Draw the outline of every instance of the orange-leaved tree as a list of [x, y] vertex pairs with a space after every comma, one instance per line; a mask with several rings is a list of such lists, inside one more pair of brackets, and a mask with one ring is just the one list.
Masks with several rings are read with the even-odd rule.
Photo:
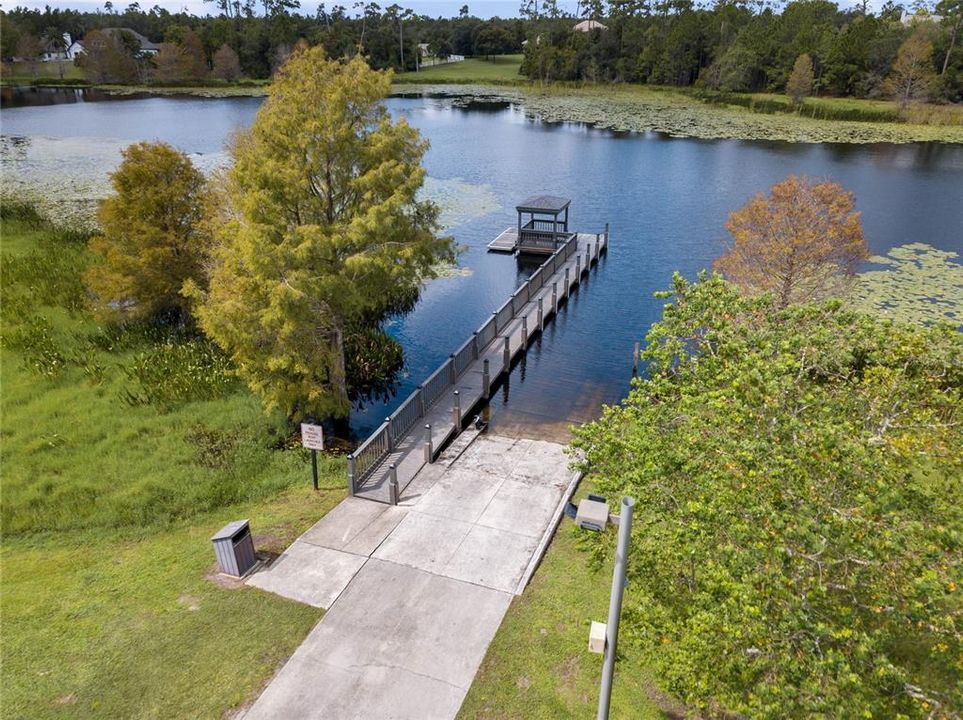
[[752, 293], [772, 292], [778, 307], [784, 307], [791, 303], [819, 300], [839, 294], [852, 277], [859, 262], [870, 256], [864, 237], [859, 212], [855, 210], [853, 195], [834, 182], [813, 180], [804, 177], [790, 176], [772, 187], [768, 196], [759, 193], [743, 207], [731, 213], [726, 226], [732, 238], [725, 254], [716, 261], [715, 268], [745, 291]]

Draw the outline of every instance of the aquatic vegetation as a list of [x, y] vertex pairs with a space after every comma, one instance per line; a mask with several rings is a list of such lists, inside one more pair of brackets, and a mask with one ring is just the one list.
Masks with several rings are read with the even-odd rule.
[[184, 342], [177, 342], [170, 340], [163, 344], [152, 346], [136, 354], [124, 370], [126, 377], [134, 385], [123, 388], [122, 397], [130, 405], [152, 405], [162, 409], [181, 403], [216, 399], [225, 396], [237, 388], [237, 378], [230, 361], [218, 348], [208, 341], [201, 339], [195, 339]]
[[957, 261], [958, 253], [943, 251], [924, 243], [912, 243], [894, 248], [884, 256], [874, 256], [869, 261], [887, 268], [861, 273], [852, 293], [852, 300], [857, 307], [901, 321], [924, 324], [930, 324], [942, 321], [963, 326], [963, 265]]
[[439, 221], [443, 228], [449, 229], [457, 226], [471, 219], [496, 212], [502, 207], [490, 184], [472, 184], [459, 177], [444, 179], [427, 177], [418, 198], [433, 201], [440, 209]]
[[538, 122], [578, 122], [618, 132], [658, 132], [673, 137], [691, 137], [709, 139], [770, 140], [813, 143], [901, 143], [931, 141], [963, 143], [963, 126], [939, 126], [881, 122], [864, 122], [816, 119], [790, 114], [775, 115], [752, 112], [746, 108], [706, 104], [677, 91], [648, 88], [597, 86], [583, 87], [561, 86], [499, 87], [478, 85], [452, 86], [408, 85], [403, 91], [439, 95], [456, 104], [465, 104], [482, 100], [490, 102], [509, 102], [523, 107], [526, 113]]

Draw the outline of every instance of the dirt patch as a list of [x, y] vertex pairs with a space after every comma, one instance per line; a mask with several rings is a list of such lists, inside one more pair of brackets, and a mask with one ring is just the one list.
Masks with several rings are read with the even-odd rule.
[[198, 611], [200, 608], [200, 600], [193, 596], [187, 594], [183, 594], [178, 597], [178, 603], [186, 607], [187, 610], [192, 611]]
[[60, 697], [55, 700], [55, 704], [60, 705], [72, 705], [76, 703], [77, 699], [75, 693], [71, 693]]
[[516, 687], [521, 690], [527, 690], [531, 686], [531, 682], [529, 678], [524, 676], [520, 676], [516, 681]]

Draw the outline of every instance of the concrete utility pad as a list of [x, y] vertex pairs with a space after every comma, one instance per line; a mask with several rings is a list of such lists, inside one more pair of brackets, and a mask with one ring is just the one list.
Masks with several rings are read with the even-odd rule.
[[364, 564], [368, 558], [314, 545], [298, 540], [293, 544], [266, 570], [256, 573], [247, 580], [248, 584], [316, 607], [329, 608]]
[[245, 720], [285, 718], [366, 719], [385, 718], [421, 720], [454, 717], [512, 598], [510, 594], [461, 582], [393, 563], [371, 559], [319, 625], [314, 629], [245, 716]]

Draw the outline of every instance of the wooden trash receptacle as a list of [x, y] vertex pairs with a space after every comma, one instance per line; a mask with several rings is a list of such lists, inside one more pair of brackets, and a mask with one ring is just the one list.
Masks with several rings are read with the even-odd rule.
[[237, 577], [242, 577], [252, 569], [256, 562], [256, 557], [248, 520], [239, 520], [226, 525], [211, 538], [221, 571], [227, 574]]

